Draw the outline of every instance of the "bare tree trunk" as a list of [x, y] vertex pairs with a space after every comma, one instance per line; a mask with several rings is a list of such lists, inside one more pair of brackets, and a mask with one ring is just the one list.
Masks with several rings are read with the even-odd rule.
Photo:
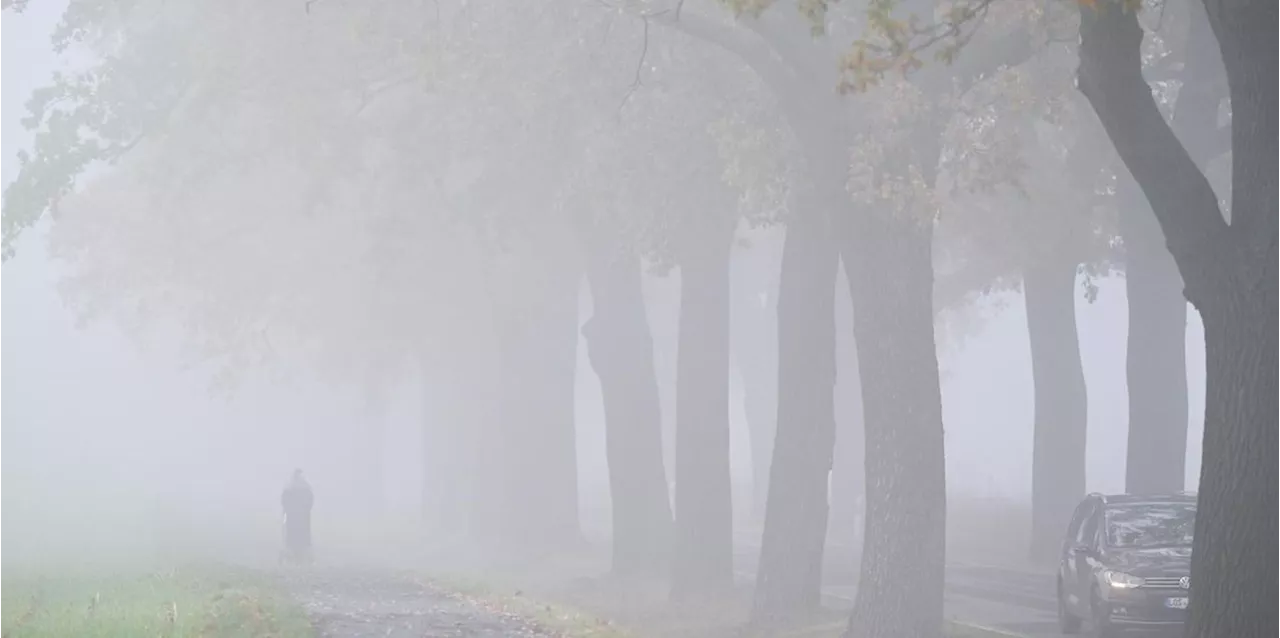
[[1274, 636], [1278, 633], [1274, 603], [1277, 598], [1277, 467], [1277, 262], [1277, 3], [1264, 0], [1204, 1], [1226, 67], [1232, 113], [1232, 189], [1230, 213], [1231, 242], [1215, 243], [1217, 259], [1179, 261], [1189, 298], [1199, 309], [1205, 323], [1207, 378], [1203, 455], [1192, 567], [1194, 587], [1188, 635], [1194, 638]]
[[788, 226], [783, 255], [778, 308], [778, 426], [775, 440], [764, 530], [752, 615], [754, 622], [766, 626], [781, 625], [818, 607], [820, 599], [824, 545], [828, 515], [828, 485], [835, 435], [833, 398], [835, 378], [834, 290], [838, 265], [837, 249], [830, 238], [829, 216], [821, 208], [796, 215]]
[[1277, 635], [1277, 619], [1271, 606], [1277, 594], [1276, 548], [1277, 528], [1276, 504], [1277, 393], [1277, 313], [1275, 251], [1273, 244], [1269, 280], [1260, 280], [1254, 290], [1239, 291], [1218, 302], [1216, 310], [1205, 313], [1207, 375], [1205, 438], [1193, 556], [1192, 579], [1195, 584], [1188, 635], [1207, 638], [1221, 636], [1263, 637]]
[[[1187, 304], [1178, 267], [1166, 246], [1166, 237], [1140, 188], [1130, 175], [1121, 177], [1120, 193], [1124, 208], [1121, 219], [1127, 259], [1126, 279], [1129, 302], [1129, 332], [1127, 370], [1129, 398], [1129, 429], [1126, 471], [1126, 490], [1131, 493], [1174, 493], [1185, 488], [1188, 411], [1185, 351]], [[1218, 125], [1218, 107], [1226, 92], [1221, 57], [1203, 6], [1196, 2], [1188, 3], [1189, 30], [1183, 53], [1184, 68], [1171, 127], [1201, 169], [1224, 149], [1221, 141], [1225, 136]]]
[[612, 249], [612, 242], [597, 239], [589, 246], [588, 277], [592, 293], [593, 315], [582, 330], [587, 342], [590, 361], [600, 380], [606, 419], [606, 443], [612, 503], [612, 569], [615, 574], [657, 573], [668, 564], [672, 521], [671, 507], [662, 455], [661, 416], [653, 353], [653, 345], [645, 309], [639, 259]]
[[1082, 10], [1079, 83], [1122, 158], [1151, 203], [1183, 279], [1186, 298], [1200, 311], [1205, 327], [1207, 378], [1204, 441], [1192, 566], [1193, 593], [1187, 635], [1196, 638], [1276, 636], [1278, 630], [1274, 604], [1277, 596], [1277, 373], [1277, 111], [1276, 2], [1266, 0], [1204, 1], [1226, 70], [1232, 110], [1232, 191], [1229, 224], [1207, 179], [1165, 122], [1141, 73], [1143, 32], [1134, 14], [1100, 3], [1098, 11]]
[[730, 481], [728, 404], [729, 398], [730, 280], [729, 259], [733, 228], [727, 225], [706, 237], [696, 250], [685, 255], [681, 263], [681, 297], [677, 370], [676, 476], [675, 507], [676, 530], [672, 574], [672, 599], [679, 601], [696, 600], [725, 593], [732, 584], [732, 509]]
[[1033, 452], [1031, 558], [1044, 563], [1056, 559], [1063, 534], [1075, 507], [1085, 493], [1085, 445], [1087, 430], [1087, 398], [1075, 319], [1075, 289], [1077, 264], [1072, 260], [1048, 258], [1045, 263], [1030, 267], [1024, 273], [1024, 288], [1035, 397], [1035, 418]]
[[932, 226], [892, 216], [856, 211], [849, 213], [849, 228], [841, 233], [843, 258], [855, 308], [855, 335], [864, 402], [866, 449], [866, 527], [857, 600], [845, 635], [850, 637], [891, 636], [898, 638], [931, 638], [938, 635], [943, 622], [946, 502], [944, 440], [933, 312]]
[[1129, 421], [1126, 468], [1126, 491], [1135, 494], [1167, 494], [1181, 491], [1185, 488], [1188, 418], [1188, 397], [1185, 349], [1187, 305], [1183, 292], [1183, 283], [1175, 262], [1165, 246], [1164, 236], [1144, 197], [1131, 180], [1121, 185], [1125, 208], [1121, 213], [1126, 259], [1126, 287], [1128, 299], [1128, 333], [1126, 371], [1129, 402]]

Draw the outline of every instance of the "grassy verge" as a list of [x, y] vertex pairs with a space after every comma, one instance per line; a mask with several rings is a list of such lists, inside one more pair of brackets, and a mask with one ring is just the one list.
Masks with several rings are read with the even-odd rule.
[[947, 622], [945, 628], [944, 635], [948, 638], [1014, 638], [1019, 636], [1019, 634], [965, 623]]
[[61, 575], [4, 576], [2, 600], [3, 638], [51, 638], [55, 637], [112, 638], [156, 637], [165, 638], [304, 638], [313, 635], [306, 617], [269, 583], [251, 572], [224, 568], [191, 568], [125, 576]]

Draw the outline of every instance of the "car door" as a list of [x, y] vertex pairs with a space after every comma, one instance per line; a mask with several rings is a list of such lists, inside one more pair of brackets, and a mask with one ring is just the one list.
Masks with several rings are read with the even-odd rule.
[[1072, 608], [1076, 607], [1078, 594], [1076, 585], [1078, 581], [1076, 574], [1075, 557], [1075, 549], [1081, 529], [1089, 513], [1092, 501], [1087, 499], [1079, 504], [1073, 513], [1071, 521], [1066, 531], [1060, 554], [1059, 577], [1064, 601]]
[[1098, 503], [1091, 503], [1083, 523], [1080, 528], [1074, 546], [1074, 566], [1076, 578], [1075, 593], [1077, 597], [1077, 612], [1083, 614], [1089, 612], [1090, 596], [1092, 586], [1093, 572], [1092, 566], [1098, 549], [1096, 541], [1102, 517], [1102, 509]]

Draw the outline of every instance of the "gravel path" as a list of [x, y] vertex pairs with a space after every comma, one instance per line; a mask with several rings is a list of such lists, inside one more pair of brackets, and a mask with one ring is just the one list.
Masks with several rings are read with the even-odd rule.
[[508, 637], [544, 637], [556, 635], [523, 618], [491, 608], [460, 595], [442, 590], [409, 576], [381, 573], [322, 570], [289, 574], [284, 580], [289, 591], [303, 607], [316, 629], [318, 638], [401, 638], [474, 637], [491, 638]]

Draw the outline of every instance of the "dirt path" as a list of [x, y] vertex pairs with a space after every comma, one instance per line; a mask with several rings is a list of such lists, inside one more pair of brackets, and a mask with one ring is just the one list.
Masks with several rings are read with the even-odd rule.
[[287, 588], [303, 607], [311, 620], [319, 638], [407, 638], [468, 637], [497, 638], [509, 636], [543, 637], [556, 635], [518, 616], [491, 609], [457, 594], [446, 592], [408, 576], [384, 573], [326, 570], [305, 571], [283, 576]]

